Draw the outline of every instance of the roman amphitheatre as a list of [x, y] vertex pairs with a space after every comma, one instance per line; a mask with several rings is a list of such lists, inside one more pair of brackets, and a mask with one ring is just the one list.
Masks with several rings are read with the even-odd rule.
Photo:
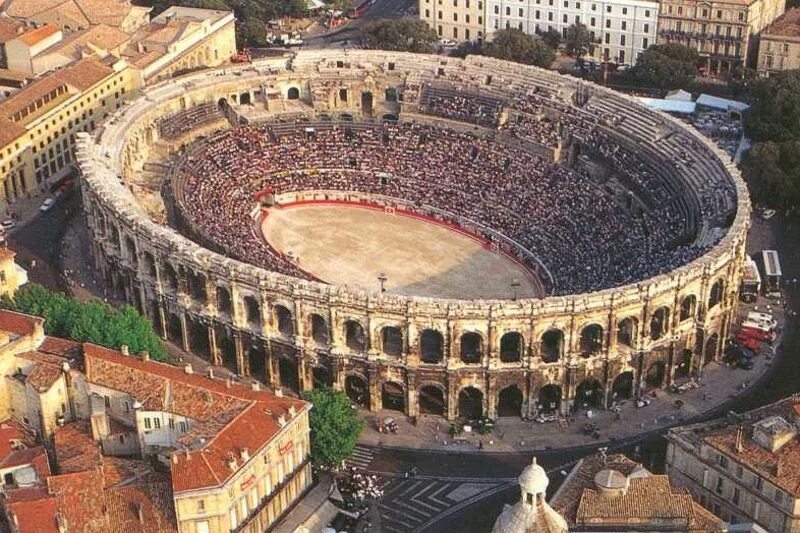
[[290, 393], [331, 385], [367, 409], [472, 419], [482, 416], [530, 416], [547, 411], [568, 412], [577, 402], [602, 407], [613, 397], [634, 397], [646, 388], [665, 387], [720, 359], [735, 313], [750, 211], [746, 188], [729, 158], [687, 125], [607, 89], [536, 68], [482, 57], [459, 59], [384, 51], [311, 51], [193, 74], [153, 86], [111, 116], [97, 136], [81, 135], [78, 150], [93, 261], [114, 288], [149, 317], [163, 336], [211, 361]]

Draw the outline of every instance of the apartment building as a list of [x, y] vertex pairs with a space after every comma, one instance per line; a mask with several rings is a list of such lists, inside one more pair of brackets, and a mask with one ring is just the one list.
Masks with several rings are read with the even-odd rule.
[[757, 69], [760, 75], [768, 77], [772, 73], [788, 70], [800, 69], [800, 7], [788, 11], [763, 30], [761, 35], [758, 54]]
[[696, 49], [704, 61], [704, 69], [708, 74], [728, 72], [739, 66], [754, 66], [757, 56], [758, 39], [761, 32], [785, 11], [785, 0], [715, 0], [711, 1], [689, 0], [663, 0], [660, 13], [658, 43], [678, 43]]
[[793, 396], [775, 403], [740, 415], [733, 413], [724, 418], [672, 429], [668, 434], [666, 470], [673, 483], [689, 490], [695, 499], [722, 519], [732, 523], [753, 522], [773, 533], [787, 533], [800, 531], [800, 440], [797, 435], [800, 424], [800, 396]]
[[12, 532], [115, 531], [139, 531], [181, 533], [217, 533], [235, 531], [264, 531], [272, 527], [312, 484], [308, 418], [310, 403], [261, 390], [258, 385], [246, 386], [194, 373], [190, 364], [182, 368], [152, 361], [146, 353], [130, 355], [125, 347], [118, 351], [44, 336], [42, 319], [0, 310], [0, 368], [6, 375], [0, 398], [0, 414], [44, 443], [56, 463], [54, 471], [26, 478], [24, 486], [13, 479], [4, 488], [3, 504]]
[[591, 55], [598, 60], [608, 60], [620, 64], [634, 64], [640, 54], [656, 41], [659, 12], [659, 2], [645, 0], [497, 0], [487, 0], [486, 31], [489, 40], [495, 31], [508, 28], [517, 28], [531, 35], [541, 34], [553, 29], [566, 38], [567, 30], [573, 24], [582, 23], [591, 31], [597, 43]]
[[419, 0], [419, 16], [431, 27], [436, 31], [440, 38], [460, 42], [471, 41], [480, 42], [484, 41], [485, 23], [484, 16], [485, 0]]

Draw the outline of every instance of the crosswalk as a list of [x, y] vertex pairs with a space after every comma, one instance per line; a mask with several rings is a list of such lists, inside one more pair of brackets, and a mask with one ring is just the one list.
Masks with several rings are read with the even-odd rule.
[[368, 448], [361, 445], [356, 445], [355, 449], [351, 457], [345, 461], [348, 466], [355, 467], [364, 470], [368, 470], [371, 463], [374, 457], [374, 454], [371, 448]]

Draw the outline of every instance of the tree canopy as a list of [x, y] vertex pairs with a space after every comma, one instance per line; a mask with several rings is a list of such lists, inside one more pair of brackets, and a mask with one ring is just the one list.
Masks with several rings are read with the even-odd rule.
[[567, 28], [567, 33], [565, 43], [567, 52], [576, 56], [581, 57], [591, 53], [594, 47], [595, 42], [589, 29], [583, 23], [575, 23]]
[[800, 140], [778, 142], [768, 141], [755, 143], [742, 160], [742, 170], [752, 195], [756, 201], [784, 211], [797, 208], [800, 203]]
[[800, 140], [800, 70], [780, 72], [765, 79], [752, 83], [750, 91], [753, 103], [746, 118], [746, 125], [749, 137], [755, 141], [783, 141]]
[[313, 407], [309, 416], [309, 423], [311, 431], [311, 457], [314, 464], [321, 468], [335, 468], [340, 466], [344, 460], [351, 456], [355, 448], [358, 437], [364, 426], [363, 422], [359, 421], [345, 393], [327, 388], [310, 390], [303, 395], [304, 399], [312, 403]]
[[695, 49], [674, 43], [649, 46], [647, 50], [643, 52], [637, 61], [636, 65], [627, 71], [630, 81], [639, 85], [666, 88], [677, 88], [684, 87], [692, 82], [697, 72], [697, 67], [699, 59], [699, 54]]
[[548, 45], [544, 40], [531, 36], [516, 28], [502, 29], [495, 33], [493, 40], [484, 46], [484, 53], [489, 56], [521, 63], [534, 65], [546, 68], [550, 66], [555, 59], [555, 50]]
[[404, 19], [381, 20], [365, 25], [361, 31], [362, 43], [369, 48], [408, 52], [430, 52], [438, 41], [438, 37], [435, 31], [423, 21], [418, 19]]
[[7, 309], [45, 318], [45, 334], [71, 339], [78, 342], [88, 342], [118, 350], [123, 345], [127, 345], [132, 352], [148, 351], [154, 360], [166, 361], [168, 357], [164, 346], [153, 330], [149, 322], [132, 307], [128, 305], [116, 310], [99, 300], [84, 302], [71, 298], [62, 293], [52, 292], [36, 283], [21, 287], [12, 298], [5, 296], [0, 300], [0, 307]]

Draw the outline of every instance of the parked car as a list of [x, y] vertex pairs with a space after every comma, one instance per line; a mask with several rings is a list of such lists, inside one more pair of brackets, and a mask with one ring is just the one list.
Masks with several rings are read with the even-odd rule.
[[5, 230], [9, 230], [12, 229], [16, 227], [16, 222], [12, 219], [7, 219], [5, 220], [4, 220], [0, 223], [0, 227]]
[[746, 320], [755, 322], [762, 323], [773, 329], [778, 326], [777, 322], [771, 314], [756, 312], [748, 312]]
[[46, 198], [39, 208], [41, 212], [46, 212], [50, 210], [55, 205], [56, 201], [54, 198]]
[[449, 39], [443, 38], [444, 39], [440, 39], [439, 44], [444, 47], [454, 47], [458, 44], [454, 41]]
[[759, 341], [766, 342], [771, 345], [775, 338], [774, 333], [769, 332], [759, 329], [752, 328], [748, 327], [743, 327], [740, 331], [737, 337], [748, 337], [753, 338]]
[[761, 215], [763, 220], [769, 220], [775, 216], [776, 212], [774, 209], [765, 209]]

